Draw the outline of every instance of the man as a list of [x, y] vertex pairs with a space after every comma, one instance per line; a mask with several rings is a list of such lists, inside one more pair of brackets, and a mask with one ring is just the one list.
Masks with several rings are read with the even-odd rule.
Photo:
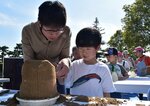
[[23, 55], [24, 61], [29, 60], [48, 60], [56, 67], [57, 71], [57, 77], [59, 77], [63, 78], [68, 73], [69, 67], [69, 60], [67, 59], [69, 56], [70, 44], [71, 34], [70, 29], [67, 25], [66, 27], [66, 12], [65, 8], [62, 3], [61, 3], [58, 1], [45, 1], [39, 6], [38, 21], [33, 23], [31, 23], [25, 26], [22, 31], [22, 39], [23, 51]]

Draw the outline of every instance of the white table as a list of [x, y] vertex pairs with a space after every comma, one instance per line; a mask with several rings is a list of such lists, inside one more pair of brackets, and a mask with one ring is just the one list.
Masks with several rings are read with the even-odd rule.
[[[120, 106], [137, 106], [134, 104], [145, 104], [145, 106], [150, 106], [150, 101], [142, 101], [130, 100], [132, 101], [127, 100], [127, 103], [126, 103]], [[6, 101], [9, 99], [7, 98], [11, 98], [15, 95], [14, 94], [18, 92], [18, 90], [10, 90], [10, 92], [5, 94], [0, 97], [0, 101]], [[58, 105], [52, 105], [55, 106], [65, 106], [61, 104], [56, 104]], [[6, 106], [4, 105], [0, 105], [1, 106]], [[19, 106], [18, 104], [17, 106]], [[121, 100], [121, 99], [120, 98], [120, 100]], [[84, 103], [85, 103], [85, 102], [84, 101]]]
[[9, 82], [10, 82], [10, 78], [0, 78], [0, 83]]
[[126, 80], [138, 80], [143, 81], [141, 80], [146, 80], [150, 81], [150, 77], [145, 77], [147, 76], [143, 77], [135, 76], [137, 77], [131, 77]]
[[138, 80], [142, 81], [145, 80], [143, 81], [148, 80], [150, 81], [150, 76], [148, 74], [147, 76], [139, 77], [141, 76], [130, 77], [127, 79], [125, 80]]
[[116, 92], [129, 93], [147, 93], [148, 91], [149, 88], [150, 90], [150, 80], [125, 80], [121, 81], [118, 81], [114, 82], [114, 86], [116, 87]]

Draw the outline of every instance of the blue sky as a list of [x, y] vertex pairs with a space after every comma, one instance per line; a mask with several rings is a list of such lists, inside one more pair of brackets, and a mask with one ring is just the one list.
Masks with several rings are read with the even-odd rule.
[[[92, 26], [93, 23], [95, 19], [95, 17], [97, 17], [99, 21], [99, 27], [105, 28], [104, 29], [105, 34], [102, 35], [102, 37], [103, 41], [107, 42], [110, 38], [116, 31], [117, 30], [121, 29], [122, 27], [121, 19], [123, 18], [125, 14], [123, 10], [122, 9], [123, 5], [128, 4], [126, 5], [131, 4], [135, 2], [135, 0], [58, 0], [63, 3], [66, 8], [67, 14], [67, 25], [70, 26], [72, 32], [71, 47], [75, 45], [75, 39], [76, 35], [80, 29], [81, 29], [88, 26]], [[45, 1], [46, 0], [0, 0], [0, 46], [4, 46], [5, 45], [9, 47], [9, 50], [13, 50], [13, 49], [16, 45], [16, 43], [21, 43], [21, 31], [23, 27], [24, 26], [29, 23], [37, 21], [38, 9], [39, 5]]]

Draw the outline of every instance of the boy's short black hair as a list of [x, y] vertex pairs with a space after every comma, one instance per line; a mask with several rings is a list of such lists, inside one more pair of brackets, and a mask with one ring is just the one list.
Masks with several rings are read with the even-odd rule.
[[101, 43], [101, 35], [99, 31], [97, 29], [88, 27], [86, 28], [84, 28], [78, 32], [76, 39], [76, 46], [79, 47], [96, 47], [100, 45]]
[[61, 3], [58, 1], [46, 1], [40, 5], [39, 8], [38, 21], [43, 25], [47, 26], [51, 26], [51, 25], [55, 27], [64, 27], [66, 24], [66, 10], [62, 3]]

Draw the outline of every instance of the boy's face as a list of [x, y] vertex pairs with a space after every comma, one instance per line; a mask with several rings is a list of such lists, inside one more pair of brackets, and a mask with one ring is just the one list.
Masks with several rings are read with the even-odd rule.
[[99, 49], [92, 47], [79, 47], [78, 50], [79, 48], [79, 52], [84, 61], [89, 61], [97, 59], [96, 58], [96, 54]]
[[111, 63], [116, 63], [117, 61], [117, 55], [109, 55], [108, 57], [108, 61]]
[[118, 56], [118, 60], [120, 63], [123, 59], [123, 56]]
[[63, 33], [64, 29], [65, 28], [56, 28], [49, 26], [41, 26], [41, 31], [46, 38], [50, 41], [54, 41], [55, 40]]

